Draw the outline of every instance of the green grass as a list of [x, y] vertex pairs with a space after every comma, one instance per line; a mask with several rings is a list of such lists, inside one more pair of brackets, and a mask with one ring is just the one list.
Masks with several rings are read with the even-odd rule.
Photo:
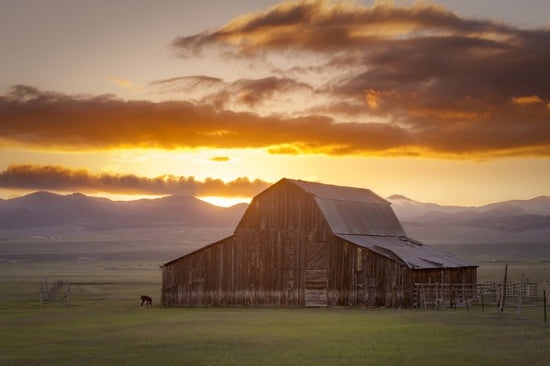
[[[494, 305], [487, 305], [484, 314], [478, 305], [468, 311], [463, 307], [456, 310], [338, 309], [216, 308], [172, 309], [159, 307], [161, 274], [158, 266], [181, 250], [169, 245], [157, 252], [150, 248], [145, 250], [130, 240], [119, 243], [117, 237], [127, 233], [98, 233], [92, 243], [84, 239], [71, 246], [68, 238], [60, 252], [58, 243], [0, 241], [1, 256], [0, 261], [0, 365], [319, 365], [550, 365], [550, 323], [544, 325], [541, 305], [527, 304], [519, 318], [515, 307], [509, 306], [503, 314], [499, 314]], [[519, 280], [523, 272], [530, 280], [540, 282], [540, 293], [544, 283], [550, 282], [550, 257], [542, 251], [541, 255], [525, 256], [510, 265], [509, 280]], [[501, 255], [465, 251], [466, 257], [479, 263], [479, 280], [502, 280], [504, 264], [516, 246]], [[45, 277], [51, 282], [61, 279], [72, 282], [70, 307], [57, 303], [39, 306], [39, 284]], [[143, 293], [153, 297], [154, 307], [149, 310], [139, 307], [139, 297]], [[150, 232], [153, 241], [161, 241], [156, 232]]]
[[484, 314], [480, 308], [452, 310], [343, 309], [209, 308], [161, 308], [155, 298], [155, 306], [148, 310], [139, 306], [139, 293], [159, 290], [154, 283], [135, 283], [85, 284], [75, 286], [70, 307], [57, 302], [40, 307], [36, 297], [36, 285], [2, 283], [4, 290], [16, 285], [23, 297], [4, 301], [0, 309], [0, 365], [319, 365], [550, 365], [550, 326], [543, 323], [541, 309], [526, 308], [519, 319], [513, 307], [499, 315], [495, 308], [487, 308]]

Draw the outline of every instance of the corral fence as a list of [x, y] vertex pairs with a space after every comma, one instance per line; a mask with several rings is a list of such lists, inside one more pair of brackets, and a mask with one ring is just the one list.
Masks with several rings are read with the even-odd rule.
[[[496, 282], [482, 282], [477, 284], [441, 283], [415, 283], [415, 290], [413, 298], [414, 306], [419, 308], [436, 307], [452, 307], [458, 305], [465, 305], [484, 302], [485, 304], [498, 303], [502, 300], [503, 284]], [[505, 297], [506, 301], [513, 303], [520, 301], [524, 302], [535, 301], [538, 297], [538, 286], [536, 282], [523, 282], [507, 283], [505, 287], [506, 292]]]
[[458, 306], [466, 307], [469, 311], [469, 307], [474, 304], [481, 305], [482, 311], [488, 306], [495, 306], [502, 312], [505, 304], [509, 307], [517, 307], [519, 316], [523, 307], [539, 307], [544, 308], [544, 314], [545, 322], [547, 321], [546, 314], [547, 308], [550, 302], [550, 290], [544, 285], [541, 293], [538, 283], [527, 281], [506, 283], [503, 287], [503, 283], [495, 282], [482, 282], [475, 284], [445, 283], [415, 283], [413, 298], [413, 306], [417, 308], [421, 308], [425, 309], [432, 308], [440, 309], [445, 308], [456, 308]]

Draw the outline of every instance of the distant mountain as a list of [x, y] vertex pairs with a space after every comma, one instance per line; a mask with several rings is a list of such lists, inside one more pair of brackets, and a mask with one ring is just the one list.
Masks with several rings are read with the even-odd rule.
[[[19, 229], [24, 230], [37, 228], [58, 227], [82, 228], [92, 230], [101, 230], [125, 228], [200, 227], [235, 227], [246, 209], [247, 204], [241, 204], [226, 208], [215, 206], [191, 196], [172, 196], [155, 199], [144, 199], [132, 201], [113, 201], [106, 198], [91, 197], [78, 193], [63, 195], [46, 192], [37, 192], [21, 197], [0, 201], [0, 229]], [[543, 196], [528, 200], [514, 200], [477, 207], [447, 206], [430, 203], [422, 203], [400, 195], [394, 195], [387, 198], [410, 236], [429, 243], [460, 242], [481, 242], [485, 241], [498, 242], [510, 241], [550, 243], [550, 197]]]
[[24, 229], [40, 227], [65, 226], [75, 226], [95, 230], [140, 227], [188, 226], [207, 227], [235, 226], [246, 209], [246, 203], [226, 208], [215, 206], [190, 196], [172, 196], [155, 199], [144, 199], [132, 201], [114, 201], [104, 198], [91, 197], [78, 193], [67, 195], [60, 195], [48, 192], [37, 192], [21, 197], [0, 201], [0, 229]]
[[386, 198], [392, 203], [393, 209], [411, 236], [417, 236], [420, 240], [443, 241], [511, 241], [533, 241], [550, 242], [550, 197], [542, 196], [527, 200], [513, 200], [476, 207], [444, 206], [431, 203], [422, 203], [400, 195], [394, 195]]
[[392, 207], [398, 217], [402, 220], [406, 220], [419, 217], [433, 212], [451, 214], [461, 212], [469, 209], [469, 207], [453, 206], [444, 206], [432, 203], [422, 203], [411, 199], [404, 196], [396, 194], [385, 198], [392, 203]]
[[542, 196], [527, 200], [513, 200], [490, 204], [478, 207], [468, 206], [446, 206], [430, 203], [424, 203], [416, 201], [401, 195], [393, 195], [385, 198], [392, 203], [392, 207], [398, 217], [403, 220], [416, 220], [420, 218], [425, 218], [434, 217], [440, 215], [456, 215], [456, 217], [472, 214], [482, 213], [487, 216], [491, 216], [495, 217], [502, 216], [541, 215], [550, 215], [550, 197], [546, 196]]

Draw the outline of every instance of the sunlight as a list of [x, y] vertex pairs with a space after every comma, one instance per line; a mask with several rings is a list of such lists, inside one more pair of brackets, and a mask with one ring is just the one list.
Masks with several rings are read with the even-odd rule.
[[88, 193], [84, 192], [85, 195], [92, 197], [107, 198], [113, 201], [133, 201], [143, 199], [156, 199], [161, 198], [167, 195], [141, 194], [128, 194], [106, 193], [101, 192], [99, 193]]
[[199, 199], [214, 205], [222, 207], [229, 207], [241, 203], [250, 203], [252, 197], [234, 197], [212, 196], [203, 196], [201, 197], [196, 197]]

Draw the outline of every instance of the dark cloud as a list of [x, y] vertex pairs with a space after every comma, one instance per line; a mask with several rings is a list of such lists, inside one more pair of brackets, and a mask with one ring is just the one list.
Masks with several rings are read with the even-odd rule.
[[204, 48], [224, 46], [234, 46], [243, 54], [255, 54], [270, 50], [286, 50], [292, 48], [321, 53], [354, 50], [358, 47], [363, 47], [381, 39], [400, 39], [408, 35], [415, 37], [438, 34], [462, 34], [466, 35], [489, 34], [509, 35], [514, 33], [514, 29], [506, 25], [488, 21], [461, 18], [454, 13], [434, 4], [419, 3], [409, 6], [395, 6], [384, 4], [377, 4], [371, 7], [359, 5], [355, 3], [320, 1], [285, 1], [264, 11], [250, 14], [236, 18], [218, 30], [189, 36], [177, 37], [172, 44], [180, 51], [182, 56], [199, 55]]
[[[264, 11], [237, 18], [218, 30], [180, 38], [175, 41], [175, 48], [197, 55], [205, 48], [228, 47], [249, 61], [270, 54], [287, 56], [288, 68], [276, 76], [228, 81], [203, 75], [157, 80], [148, 86], [154, 90], [179, 95], [181, 100], [155, 103], [147, 101], [123, 101], [110, 96], [75, 96], [43, 91], [27, 86], [15, 86], [8, 95], [0, 97], [0, 143], [32, 146], [44, 149], [104, 149], [130, 147], [181, 148], [267, 148], [270, 153], [286, 154], [311, 153], [398, 156], [422, 155], [469, 158], [512, 156], [550, 156], [550, 30], [523, 30], [490, 21], [463, 18], [439, 6], [419, 3], [411, 6], [376, 5], [371, 7], [345, 2], [302, 1], [282, 3]], [[327, 74], [332, 75], [315, 85], [303, 79], [305, 73], [310, 79]]]
[[394, 155], [422, 152], [427, 154], [470, 157], [478, 155], [499, 156], [505, 153], [531, 155], [548, 155], [550, 137], [549, 112], [548, 105], [537, 96], [509, 100], [487, 112], [487, 99], [461, 98], [441, 106], [419, 102], [414, 93], [369, 91], [367, 100], [372, 111], [398, 109], [406, 104], [407, 108], [393, 123], [355, 122], [339, 123], [330, 118], [312, 115], [298, 118], [266, 117], [244, 112], [218, 111], [208, 106], [197, 106], [187, 102], [172, 102], [122, 101], [108, 96], [90, 97], [71, 96], [34, 90], [30, 95], [22, 92], [27, 87], [16, 87], [11, 95], [0, 98], [0, 124], [2, 145], [19, 144], [44, 149], [86, 150], [131, 147], [175, 149], [204, 147], [227, 148], [272, 148], [271, 152], [293, 152], [341, 155], [361, 154]]
[[46, 190], [63, 191], [97, 192], [119, 194], [187, 195], [206, 196], [247, 197], [255, 196], [271, 184], [261, 180], [250, 180], [246, 178], [239, 178], [226, 183], [219, 179], [208, 178], [203, 181], [198, 181], [193, 177], [185, 177], [169, 175], [152, 178], [148, 178], [131, 175], [120, 175], [105, 173], [93, 174], [86, 170], [71, 169], [59, 166], [25, 165], [11, 165], [4, 171], [0, 172], [0, 187], [11, 189]]
[[[341, 116], [356, 119], [383, 120], [397, 132], [406, 132], [407, 138], [395, 140], [414, 149], [404, 148], [403, 153], [415, 150], [467, 156], [482, 154], [501, 156], [521, 154], [547, 155], [550, 143], [550, 46], [550, 29], [527, 30], [488, 20], [464, 18], [438, 5], [422, 3], [406, 6], [379, 5], [365, 6], [354, 3], [340, 3], [321, 1], [296, 2], [284, 2], [266, 10], [236, 18], [218, 30], [176, 39], [173, 45], [185, 54], [191, 50], [196, 54], [205, 49], [223, 47], [248, 58], [285, 54], [295, 60], [295, 66], [288, 68], [285, 73], [299, 79], [301, 73], [334, 73], [335, 77], [327, 83], [315, 88], [315, 94], [331, 101], [308, 109], [311, 114], [331, 116], [337, 120]], [[308, 57], [316, 57], [325, 61], [308, 66]], [[337, 151], [356, 151], [353, 146], [344, 146]], [[402, 149], [402, 145], [396, 142], [393, 148]], [[339, 75], [338, 70], [349, 71]]]
[[[286, 144], [297, 145], [304, 152], [317, 152], [330, 154], [379, 152], [408, 145], [410, 141], [408, 132], [400, 127], [383, 123], [337, 123], [328, 117], [313, 116], [294, 118], [262, 117], [251, 113], [239, 113], [228, 111], [217, 111], [208, 106], [197, 106], [187, 102], [171, 102], [123, 101], [108, 97], [74, 97], [46, 92], [30, 95], [0, 97], [0, 123], [4, 144], [17, 143], [47, 149], [104, 149], [126, 147], [150, 147], [172, 149], [183, 147], [210, 147], [227, 148], [266, 147]], [[22, 87], [16, 87], [15, 92], [20, 94]]]
[[244, 109], [252, 111], [260, 110], [264, 107], [266, 102], [285, 98], [294, 93], [315, 93], [315, 89], [306, 83], [297, 81], [291, 78], [268, 77], [259, 79], [241, 79], [231, 82], [226, 82], [221, 79], [207, 77], [199, 75], [172, 78], [153, 82], [149, 86], [156, 92], [177, 96], [194, 102], [200, 105], [209, 105], [219, 110], [228, 109]]

